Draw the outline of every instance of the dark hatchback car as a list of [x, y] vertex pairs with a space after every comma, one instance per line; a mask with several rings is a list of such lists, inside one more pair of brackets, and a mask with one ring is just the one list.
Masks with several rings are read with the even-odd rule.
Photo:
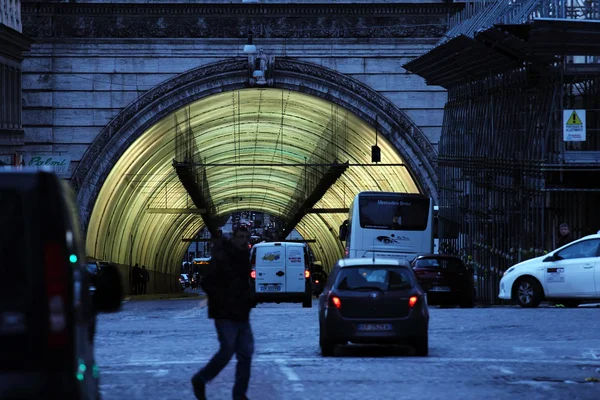
[[417, 257], [410, 263], [423, 289], [427, 292], [429, 305], [458, 305], [462, 308], [472, 308], [474, 305], [474, 287], [473, 274], [472, 270], [468, 269], [462, 260], [458, 256], [435, 254], [426, 254]]
[[119, 272], [110, 268], [94, 278], [89, 272], [85, 260], [74, 201], [67, 183], [48, 171], [0, 170], [0, 287], [0, 399], [99, 399], [98, 370], [94, 360], [93, 337], [96, 313], [117, 311], [121, 303], [122, 296]]
[[335, 345], [344, 345], [348, 342], [370, 344], [408, 344], [414, 346], [417, 356], [426, 356], [428, 352], [428, 335], [429, 313], [425, 293], [416, 279], [407, 261], [401, 260], [373, 260], [365, 258], [339, 260], [332, 270], [323, 293], [319, 299], [320, 348], [323, 356], [332, 356]]

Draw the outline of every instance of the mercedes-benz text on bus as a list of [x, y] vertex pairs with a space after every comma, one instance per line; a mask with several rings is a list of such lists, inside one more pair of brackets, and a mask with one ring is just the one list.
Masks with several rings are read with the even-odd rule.
[[345, 241], [345, 258], [357, 258], [366, 257], [404, 259], [410, 261], [420, 254], [433, 252], [433, 200], [420, 194], [380, 192], [361, 192], [355, 198], [349, 208], [349, 217], [340, 228], [340, 240]]

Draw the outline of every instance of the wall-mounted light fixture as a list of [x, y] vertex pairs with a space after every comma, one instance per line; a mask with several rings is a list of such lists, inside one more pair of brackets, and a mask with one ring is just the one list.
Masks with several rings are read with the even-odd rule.
[[244, 45], [243, 52], [247, 54], [253, 54], [257, 52], [257, 48], [256, 47], [253, 43], [253, 34], [251, 30], [248, 34], [248, 38], [247, 43], [248, 44]]

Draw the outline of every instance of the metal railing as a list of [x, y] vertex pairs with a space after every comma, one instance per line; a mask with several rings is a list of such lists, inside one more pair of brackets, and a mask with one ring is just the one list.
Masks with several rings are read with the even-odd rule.
[[463, 35], [473, 37], [477, 31], [491, 27], [495, 24], [518, 24], [527, 22], [537, 18], [578, 19], [600, 20], [600, 0], [476, 0], [465, 1], [465, 8], [460, 12], [450, 17], [448, 21], [448, 31], [440, 41], [439, 45], [456, 36]]

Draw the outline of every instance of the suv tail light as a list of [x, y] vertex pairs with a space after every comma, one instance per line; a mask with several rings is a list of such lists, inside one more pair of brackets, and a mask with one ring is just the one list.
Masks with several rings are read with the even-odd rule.
[[49, 329], [48, 344], [51, 349], [59, 349], [67, 345], [68, 340], [67, 329], [68, 282], [67, 264], [63, 249], [58, 242], [46, 242], [44, 248], [44, 267], [46, 290], [46, 294], [48, 302], [48, 324]]
[[409, 308], [413, 308], [416, 304], [418, 300], [418, 298], [417, 296], [414, 296], [410, 297], [408, 302], [409, 306]]

